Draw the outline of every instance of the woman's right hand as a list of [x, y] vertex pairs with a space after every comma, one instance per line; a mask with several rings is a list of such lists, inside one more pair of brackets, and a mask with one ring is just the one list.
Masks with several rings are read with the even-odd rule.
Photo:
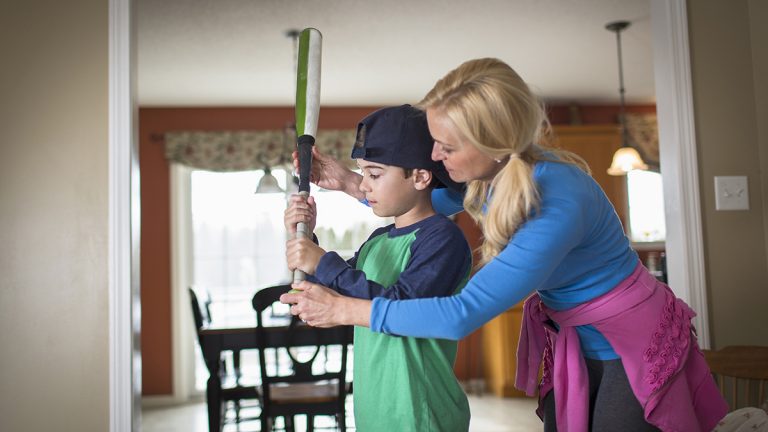
[[292, 284], [294, 291], [281, 295], [280, 301], [286, 304], [291, 304], [290, 310], [293, 315], [297, 316], [309, 325], [316, 327], [331, 327], [341, 325], [353, 325], [369, 327], [372, 301], [343, 296], [327, 287], [306, 281]]
[[[364, 194], [359, 191], [359, 186], [362, 180], [362, 176], [349, 169], [331, 156], [321, 153], [316, 146], [312, 146], [313, 161], [310, 176], [310, 181], [320, 187], [329, 190], [341, 191], [359, 200], [364, 199]], [[298, 172], [299, 166], [298, 151], [292, 153], [294, 169]]]
[[284, 225], [291, 238], [295, 238], [297, 224], [300, 222], [307, 224], [307, 233], [313, 233], [316, 225], [317, 209], [315, 199], [311, 196], [307, 198], [297, 194], [293, 194], [289, 198], [288, 206], [284, 212]]

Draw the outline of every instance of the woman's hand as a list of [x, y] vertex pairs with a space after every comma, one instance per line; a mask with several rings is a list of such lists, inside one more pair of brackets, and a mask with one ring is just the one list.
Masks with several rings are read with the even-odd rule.
[[326, 251], [321, 248], [310, 239], [306, 238], [295, 238], [297, 239], [288, 240], [286, 244], [286, 256], [288, 267], [292, 272], [297, 268], [308, 274], [315, 274], [318, 263]]
[[291, 313], [297, 316], [309, 325], [316, 327], [332, 327], [340, 325], [355, 325], [368, 327], [370, 322], [371, 301], [342, 296], [336, 292], [321, 285], [305, 281], [293, 284], [293, 288], [302, 292], [284, 294], [279, 298], [282, 303], [291, 304]]
[[284, 212], [284, 224], [287, 231], [290, 235], [289, 238], [294, 238], [296, 233], [297, 223], [302, 222], [307, 225], [307, 232], [313, 233], [316, 225], [317, 209], [315, 199], [311, 196], [305, 199], [302, 195], [294, 194], [289, 197], [289, 202], [288, 206]]
[[[349, 169], [330, 156], [322, 153], [318, 150], [316, 146], [312, 146], [313, 161], [310, 176], [310, 181], [320, 187], [329, 190], [341, 191], [359, 200], [364, 199], [364, 194], [359, 190], [359, 186], [362, 180], [362, 176]], [[292, 155], [294, 168], [298, 172], [299, 166], [298, 152], [294, 151]]]

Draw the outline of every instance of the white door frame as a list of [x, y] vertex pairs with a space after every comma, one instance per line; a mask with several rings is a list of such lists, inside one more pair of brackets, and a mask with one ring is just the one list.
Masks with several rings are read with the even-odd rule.
[[141, 384], [139, 268], [140, 234], [140, 202], [138, 148], [136, 125], [136, 91], [135, 30], [133, 26], [133, 5], [131, 0], [109, 0], [108, 25], [109, 73], [109, 144], [108, 190], [109, 236], [108, 256], [109, 341], [109, 432], [139, 431], [141, 427], [140, 410]]
[[659, 131], [661, 168], [664, 194], [666, 229], [666, 248], [669, 285], [678, 297], [686, 301], [698, 314], [694, 319], [700, 346], [709, 349], [710, 342], [700, 198], [690, 63], [686, 4], [686, 0], [651, 0], [651, 23]]
[[[109, 290], [110, 414], [110, 432], [140, 430], [141, 362], [139, 348], [140, 315], [139, 294], [139, 183], [135, 91], [135, 32], [132, 0], [109, 0]], [[678, 295], [689, 303], [698, 313], [695, 321], [701, 346], [709, 347], [709, 339], [701, 217], [687, 30], [686, 0], [650, 0], [661, 160], [667, 229], [668, 270], [670, 283]]]

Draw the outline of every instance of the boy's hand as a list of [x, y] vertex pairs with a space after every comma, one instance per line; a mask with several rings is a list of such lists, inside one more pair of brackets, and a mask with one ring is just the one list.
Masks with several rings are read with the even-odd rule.
[[284, 213], [284, 224], [291, 238], [295, 237], [298, 223], [303, 221], [307, 226], [307, 232], [311, 234], [314, 230], [316, 225], [316, 218], [317, 212], [315, 199], [311, 196], [307, 199], [297, 194], [292, 194], [289, 199], [289, 203]]
[[289, 269], [292, 271], [298, 268], [308, 274], [315, 274], [317, 266], [321, 258], [326, 252], [310, 239], [307, 238], [291, 239], [286, 244], [286, 256]]

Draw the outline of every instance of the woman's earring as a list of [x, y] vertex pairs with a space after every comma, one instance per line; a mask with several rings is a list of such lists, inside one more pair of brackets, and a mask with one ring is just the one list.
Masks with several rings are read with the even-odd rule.
[[497, 163], [501, 163], [502, 160], [500, 159], [495, 159], [493, 160]]

